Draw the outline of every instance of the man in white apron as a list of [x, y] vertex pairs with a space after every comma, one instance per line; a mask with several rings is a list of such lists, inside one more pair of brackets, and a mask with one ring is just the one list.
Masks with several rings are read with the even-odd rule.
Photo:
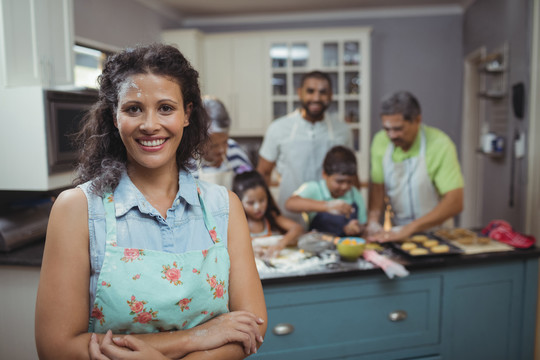
[[209, 118], [210, 124], [209, 128], [210, 140], [198, 169], [193, 175], [202, 180], [216, 184], [225, 186], [229, 191], [232, 187], [232, 182], [235, 174], [254, 169], [248, 156], [236, 142], [229, 138], [229, 131], [231, 120], [225, 107], [219, 99], [211, 96], [203, 96], [203, 104]]
[[352, 135], [348, 126], [343, 122], [324, 115], [331, 103], [332, 97], [332, 85], [329, 76], [317, 70], [304, 75], [297, 91], [301, 104], [301, 108], [281, 118], [275, 120], [270, 124], [260, 148], [257, 169], [265, 178], [269, 185], [272, 172], [275, 166], [281, 178], [278, 193], [277, 204], [284, 215], [304, 225], [301, 215], [286, 211], [284, 204], [296, 189], [305, 182], [321, 179], [323, 161], [327, 151], [335, 145], [343, 145], [352, 147]]
[[[369, 239], [376, 241], [393, 241], [403, 239], [415, 233], [432, 229], [438, 226], [453, 227], [453, 218], [463, 210], [463, 180], [455, 146], [451, 139], [442, 131], [422, 124], [420, 105], [415, 97], [408, 92], [402, 91], [394, 94], [383, 102], [381, 108], [381, 117], [383, 129], [376, 134], [371, 145], [371, 184], [369, 198], [368, 232], [372, 234]], [[384, 201], [385, 195], [388, 199], [393, 211], [392, 223], [397, 227], [392, 231], [383, 231], [379, 222], [385, 206]]]

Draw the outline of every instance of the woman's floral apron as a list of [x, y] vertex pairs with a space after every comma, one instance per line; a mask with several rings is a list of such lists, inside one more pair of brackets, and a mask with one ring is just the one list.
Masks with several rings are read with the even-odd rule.
[[191, 328], [220, 314], [228, 312], [228, 289], [230, 262], [226, 246], [221, 242], [211, 214], [206, 211], [200, 190], [197, 186], [198, 194], [203, 213], [204, 221], [214, 244], [206, 250], [198, 251], [190, 251], [180, 254], [167, 253], [161, 251], [118, 247], [116, 241], [116, 221], [113, 195], [109, 193], [104, 196], [103, 200], [106, 216], [106, 243], [105, 256], [97, 286], [96, 296], [89, 322], [89, 332], [105, 333], [109, 328], [115, 333], [145, 333], [186, 329]]

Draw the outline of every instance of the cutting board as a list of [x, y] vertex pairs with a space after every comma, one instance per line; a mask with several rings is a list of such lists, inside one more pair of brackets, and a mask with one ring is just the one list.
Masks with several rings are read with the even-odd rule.
[[516, 250], [512, 246], [499, 242], [495, 240], [491, 240], [489, 244], [473, 244], [467, 245], [461, 244], [455, 240], [450, 240], [451, 243], [457, 247], [463, 250], [465, 255], [475, 254], [495, 252], [500, 252], [511, 251]]

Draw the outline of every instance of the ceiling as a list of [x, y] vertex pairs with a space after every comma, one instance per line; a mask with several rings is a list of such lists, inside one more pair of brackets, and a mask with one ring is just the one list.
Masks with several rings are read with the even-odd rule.
[[265, 15], [285, 13], [299, 13], [329, 11], [393, 8], [420, 7], [447, 6], [457, 6], [465, 8], [475, 0], [136, 0], [147, 6], [180, 20], [181, 19], [213, 17], [254, 15]]

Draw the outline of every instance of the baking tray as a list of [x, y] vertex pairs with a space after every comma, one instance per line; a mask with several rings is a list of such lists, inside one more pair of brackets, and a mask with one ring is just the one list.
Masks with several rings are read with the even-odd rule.
[[[464, 251], [451, 243], [451, 242], [436, 236], [430, 233], [421, 233], [419, 234], [414, 234], [406, 240], [402, 242], [392, 242], [392, 247], [399, 253], [405, 255], [410, 258], [419, 258], [434, 257], [456, 255], [464, 254]], [[419, 254], [415, 254], [415, 251], [404, 249], [406, 243], [412, 243], [415, 245], [415, 249], [425, 249], [426, 253]], [[444, 245], [448, 246], [448, 251], [442, 252], [435, 252], [433, 249], [440, 245]], [[426, 241], [437, 242], [432, 246], [427, 246]]]
[[475, 254], [493, 252], [498, 252], [513, 251], [516, 249], [511, 246], [493, 239], [491, 239], [479, 231], [460, 228], [453, 229], [444, 229], [434, 232], [434, 235], [453, 244], [457, 247], [462, 249], [465, 254]]

